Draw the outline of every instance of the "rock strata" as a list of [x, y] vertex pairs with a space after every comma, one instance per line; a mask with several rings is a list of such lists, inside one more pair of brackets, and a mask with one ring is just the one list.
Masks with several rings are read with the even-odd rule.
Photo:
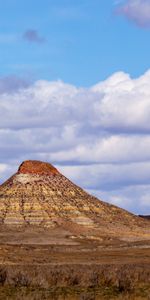
[[51, 228], [58, 227], [68, 231], [73, 237], [77, 236], [80, 237], [85, 236], [91, 239], [95, 238], [99, 239], [103, 236], [126, 237], [135, 237], [142, 236], [145, 238], [150, 238], [150, 233], [147, 221], [115, 206], [103, 202], [85, 192], [84, 190], [74, 184], [64, 176], [54, 167], [50, 164], [38, 161], [25, 161], [20, 166], [17, 173], [0, 186], [0, 226], [37, 226]]

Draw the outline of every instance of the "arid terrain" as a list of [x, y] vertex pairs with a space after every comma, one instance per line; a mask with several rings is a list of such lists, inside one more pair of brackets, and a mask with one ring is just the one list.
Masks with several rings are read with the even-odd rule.
[[[106, 241], [102, 243], [96, 241], [78, 240], [74, 243], [70, 243], [65, 237], [63, 243], [57, 244], [57, 236], [53, 244], [11, 244], [4, 239], [4, 243], [0, 243], [0, 280], [1, 284], [0, 291], [0, 299], [30, 299], [69, 299], [67, 300], [81, 299], [149, 299], [150, 291], [150, 241], [142, 242], [138, 241], [133, 243], [127, 242], [119, 243], [119, 241], [114, 242]], [[13, 230], [7, 236], [9, 241], [10, 234], [16, 234]], [[38, 234], [42, 236], [42, 231]]]
[[150, 299], [150, 224], [149, 220], [134, 215], [115, 206], [106, 203], [91, 196], [68, 180], [51, 165], [34, 161], [27, 161], [20, 166], [18, 172], [0, 186], [0, 299], [45, 299], [74, 300], [125, 299]]

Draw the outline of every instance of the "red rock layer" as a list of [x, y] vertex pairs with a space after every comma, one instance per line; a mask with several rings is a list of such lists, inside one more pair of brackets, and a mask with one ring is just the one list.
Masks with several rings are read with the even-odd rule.
[[24, 161], [20, 166], [17, 173], [28, 174], [45, 175], [54, 175], [59, 174], [58, 170], [51, 165], [51, 164], [34, 160], [27, 160], [29, 161]]

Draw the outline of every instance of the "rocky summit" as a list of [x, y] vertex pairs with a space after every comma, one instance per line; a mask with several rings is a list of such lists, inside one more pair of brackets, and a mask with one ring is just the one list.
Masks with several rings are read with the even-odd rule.
[[8, 227], [20, 227], [45, 228], [52, 230], [55, 228], [65, 230], [74, 237], [85, 236], [89, 238], [98, 239], [107, 236], [120, 238], [137, 238], [139, 237], [145, 239], [150, 238], [149, 223], [145, 220], [126, 211], [117, 207], [101, 201], [90, 195], [82, 189], [74, 184], [64, 176], [54, 167], [51, 164], [38, 161], [25, 161], [20, 166], [17, 173], [0, 186], [0, 224], [1, 228]]

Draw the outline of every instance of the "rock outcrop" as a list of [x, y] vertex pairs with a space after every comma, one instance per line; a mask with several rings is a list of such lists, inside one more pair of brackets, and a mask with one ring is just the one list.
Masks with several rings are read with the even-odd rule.
[[149, 233], [148, 222], [122, 209], [99, 200], [87, 193], [79, 187], [74, 184], [64, 176], [55, 168], [50, 164], [37, 161], [25, 161], [20, 166], [17, 173], [0, 186], [0, 226], [38, 226], [50, 228], [63, 228], [76, 236], [82, 235], [99, 238], [104, 235], [120, 237], [128, 236], [144, 236], [145, 238], [150, 237]]
[[30, 161], [26, 161], [21, 164], [18, 170], [18, 174], [27, 174], [44, 175], [49, 176], [59, 174], [58, 170], [50, 164], [45, 162], [37, 161], [32, 161], [28, 160]]

